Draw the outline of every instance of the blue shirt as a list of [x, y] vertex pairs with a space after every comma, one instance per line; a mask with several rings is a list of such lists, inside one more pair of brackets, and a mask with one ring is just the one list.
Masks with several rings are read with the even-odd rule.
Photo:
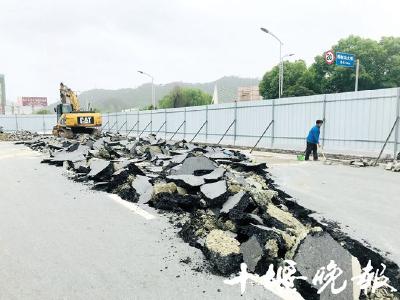
[[319, 142], [320, 131], [320, 127], [316, 126], [315, 126], [311, 128], [307, 137], [307, 142], [315, 144], [318, 144]]

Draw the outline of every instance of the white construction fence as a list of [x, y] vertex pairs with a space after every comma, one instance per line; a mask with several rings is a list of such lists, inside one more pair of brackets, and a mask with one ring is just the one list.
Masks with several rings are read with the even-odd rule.
[[[258, 147], [279, 149], [300, 150], [305, 149], [305, 138], [317, 119], [324, 119], [325, 123], [321, 131], [321, 142], [326, 152], [377, 156], [391, 131], [384, 153], [392, 155], [400, 151], [400, 121], [399, 117], [400, 105], [400, 88], [385, 89], [277, 99], [273, 100], [238, 102], [204, 106], [131, 112], [107, 113], [103, 114], [103, 130], [136, 136], [153, 132], [166, 139], [184, 139], [196, 142], [217, 143], [224, 145], [232, 145], [253, 147], [259, 140]], [[25, 130], [48, 133], [56, 122], [56, 115], [0, 115], [0, 124], [6, 131]]]

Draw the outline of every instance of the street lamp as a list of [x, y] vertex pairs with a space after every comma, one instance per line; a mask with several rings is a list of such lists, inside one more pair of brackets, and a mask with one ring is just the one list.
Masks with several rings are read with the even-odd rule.
[[282, 87], [282, 72], [283, 74], [282, 65], [282, 46], [283, 44], [281, 40], [274, 34], [265, 28], [261, 27], [260, 30], [270, 35], [276, 39], [279, 43], [280, 47], [279, 48], [279, 55], [280, 59], [279, 68], [279, 77], [278, 79], [279, 87], [278, 94], [280, 99], [281, 97]]
[[284, 73], [284, 58], [293, 56], [296, 54], [291, 53], [289, 54], [287, 54], [282, 57], [282, 72], [281, 76], [282, 80], [281, 85], [281, 95], [283, 95], [283, 87], [284, 79], [283, 81]]
[[154, 81], [154, 77], [147, 73], [143, 71], [138, 70], [138, 73], [142, 74], [149, 77], [150, 79], [151, 77], [152, 89], [152, 104], [154, 110], [156, 108], [155, 97]]

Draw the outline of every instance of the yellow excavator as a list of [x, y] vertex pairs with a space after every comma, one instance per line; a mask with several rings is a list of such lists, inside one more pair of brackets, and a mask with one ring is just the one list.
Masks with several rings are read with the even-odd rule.
[[60, 93], [61, 103], [56, 106], [55, 111], [57, 115], [57, 124], [53, 128], [53, 135], [62, 137], [71, 138], [78, 133], [85, 133], [95, 135], [100, 133], [100, 128], [102, 125], [102, 114], [91, 111], [80, 111], [80, 104], [76, 93], [62, 83], [60, 85]]

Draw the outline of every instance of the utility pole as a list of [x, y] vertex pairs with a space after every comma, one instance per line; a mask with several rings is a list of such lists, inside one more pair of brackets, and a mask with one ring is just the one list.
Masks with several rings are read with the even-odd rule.
[[154, 81], [154, 77], [151, 75], [143, 71], [140, 71], [139, 69], [138, 73], [142, 74], [149, 77], [151, 79], [152, 89], [152, 104], [154, 110], [156, 108], [155, 97], [155, 92]]
[[281, 95], [283, 95], [283, 85], [284, 81], [283, 83], [284, 71], [284, 58], [289, 57], [294, 55], [294, 53], [289, 53], [291, 54], [287, 54], [282, 57], [282, 68], [281, 77], [282, 75], [281, 80]]
[[282, 90], [283, 77], [282, 72], [283, 74], [282, 59], [282, 46], [283, 44], [281, 40], [274, 34], [265, 28], [261, 27], [260, 29], [264, 32], [271, 35], [273, 37], [279, 42], [279, 67], [278, 86], [278, 97], [281, 98]]

